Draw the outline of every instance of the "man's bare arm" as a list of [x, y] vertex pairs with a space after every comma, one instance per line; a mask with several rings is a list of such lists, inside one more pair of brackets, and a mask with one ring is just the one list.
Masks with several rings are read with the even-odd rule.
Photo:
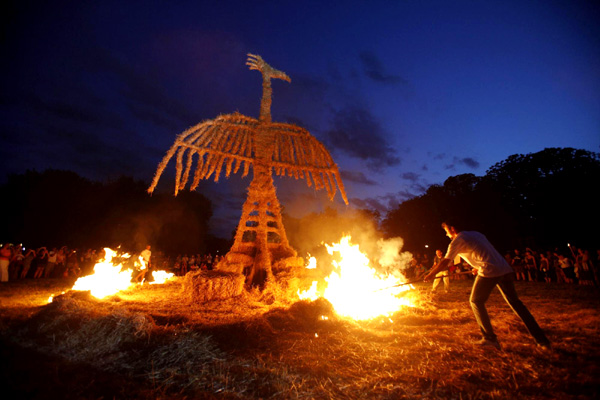
[[424, 277], [424, 281], [426, 282], [432, 280], [438, 272], [449, 269], [448, 268], [451, 261], [450, 259], [443, 258], [437, 265], [433, 267], [432, 268], [428, 274]]

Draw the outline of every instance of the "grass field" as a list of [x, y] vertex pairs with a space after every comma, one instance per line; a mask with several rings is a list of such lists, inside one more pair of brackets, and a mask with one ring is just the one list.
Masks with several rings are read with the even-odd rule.
[[429, 295], [429, 285], [419, 284], [407, 296], [417, 305], [386, 317], [360, 322], [338, 318], [326, 301], [286, 303], [266, 301], [256, 292], [225, 301], [190, 304], [182, 291], [181, 278], [167, 284], [133, 288], [101, 301], [84, 292], [69, 292], [47, 305], [48, 297], [71, 287], [73, 281], [55, 280], [21, 281], [0, 285], [0, 385], [20, 399], [185, 399], [289, 399], [436, 399], [587, 399], [600, 398], [600, 293], [596, 288], [517, 281], [517, 291], [553, 343], [552, 350], [539, 349], [496, 290], [488, 302], [488, 308], [503, 351], [478, 348], [471, 342], [479, 338], [478, 329], [468, 304], [471, 281], [454, 281], [450, 294]]

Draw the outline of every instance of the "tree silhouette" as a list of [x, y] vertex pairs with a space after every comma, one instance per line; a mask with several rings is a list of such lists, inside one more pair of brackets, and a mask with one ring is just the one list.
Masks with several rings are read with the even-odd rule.
[[57, 247], [66, 245], [72, 248], [94, 248], [122, 246], [126, 251], [140, 251], [148, 244], [152, 244], [154, 249], [172, 254], [184, 252], [202, 252], [207, 241], [211, 241], [208, 231], [208, 221], [213, 213], [210, 201], [199, 193], [187, 193], [176, 198], [165, 194], [159, 194], [152, 197], [147, 196], [145, 183], [126, 177], [103, 183], [89, 181], [70, 171], [47, 170], [43, 172], [29, 171], [23, 174], [10, 175], [6, 183], [0, 187], [0, 194], [8, 211], [3, 221], [0, 241], [5, 242], [22, 243], [29, 247]]
[[564, 246], [568, 243], [576, 243], [584, 247], [598, 246], [600, 236], [595, 228], [600, 221], [600, 214], [597, 210], [597, 197], [592, 187], [600, 180], [600, 155], [589, 151], [566, 148], [548, 148], [540, 152], [524, 155], [519, 154], [513, 155], [491, 167], [483, 177], [466, 174], [448, 178], [442, 186], [438, 185], [431, 186], [424, 195], [405, 201], [389, 212], [382, 223], [386, 234], [392, 236], [398, 235], [404, 237], [407, 249], [420, 250], [425, 243], [444, 248], [447, 244], [439, 225], [448, 216], [461, 219], [465, 228], [482, 231], [499, 247], [507, 249], [526, 246]]

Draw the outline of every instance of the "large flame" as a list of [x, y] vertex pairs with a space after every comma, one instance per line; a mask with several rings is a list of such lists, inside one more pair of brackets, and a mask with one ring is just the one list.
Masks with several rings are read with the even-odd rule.
[[338, 262], [334, 261], [334, 271], [325, 280], [326, 288], [318, 290], [319, 282], [313, 281], [311, 288], [298, 294], [300, 298], [314, 300], [319, 297], [327, 299], [333, 306], [337, 314], [359, 320], [369, 319], [383, 315], [388, 315], [399, 310], [403, 306], [413, 306], [409, 300], [398, 296], [401, 292], [412, 289], [411, 285], [398, 285], [403, 283], [403, 278], [400, 274], [396, 275], [392, 274], [381, 275], [374, 269], [370, 267], [368, 257], [360, 251], [359, 246], [352, 244], [350, 236], [346, 236], [338, 243], [326, 247], [329, 254], [338, 253], [342, 259]]
[[[136, 283], [132, 281], [133, 269], [123, 269], [122, 259], [128, 259], [130, 256], [126, 254], [121, 255], [118, 261], [112, 261], [117, 258], [117, 252], [109, 248], [105, 248], [105, 257], [94, 265], [94, 274], [79, 278], [75, 283], [71, 290], [82, 291], [90, 291], [93, 296], [100, 299], [111, 295], [128, 288]], [[164, 271], [153, 271], [154, 283], [163, 283], [175, 275]], [[147, 267], [142, 257], [141, 257], [133, 263], [141, 270], [143, 270]], [[48, 301], [53, 301], [51, 297]]]

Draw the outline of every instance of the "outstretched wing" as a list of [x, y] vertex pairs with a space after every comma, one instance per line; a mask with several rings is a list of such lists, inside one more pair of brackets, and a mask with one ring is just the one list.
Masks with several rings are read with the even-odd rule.
[[214, 172], [214, 182], [218, 181], [224, 165], [227, 178], [232, 172], [236, 173], [243, 164], [243, 178], [247, 175], [254, 156], [254, 139], [259, 122], [255, 119], [235, 113], [220, 116], [213, 120], [205, 121], [188, 129], [179, 135], [160, 163], [148, 192], [152, 193], [169, 161], [176, 155], [176, 172], [175, 195], [186, 186], [192, 169], [195, 164], [195, 171], [190, 190], [194, 190], [198, 186], [200, 179], [209, 179]]
[[214, 173], [214, 181], [218, 181], [224, 166], [227, 178], [232, 172], [236, 174], [243, 164], [243, 178], [247, 175], [255, 155], [255, 137], [260, 134], [259, 130], [267, 130], [275, 137], [271, 164], [277, 175], [287, 175], [305, 179], [309, 187], [314, 186], [316, 190], [326, 189], [330, 199], [334, 198], [338, 188], [345, 203], [348, 202], [338, 168], [331, 156], [324, 146], [306, 130], [295, 125], [279, 123], [260, 124], [258, 120], [237, 113], [218, 116], [215, 120], [208, 120], [190, 128], [179, 135], [160, 163], [148, 192], [153, 193], [164, 170], [172, 158], [176, 157], [176, 172], [175, 195], [187, 185], [191, 171], [195, 167], [194, 177], [189, 190], [195, 190], [201, 179], [209, 179]]
[[291, 124], [277, 123], [270, 123], [267, 129], [274, 134], [275, 142], [272, 163], [277, 175], [286, 175], [305, 179], [309, 188], [314, 184], [315, 189], [319, 190], [323, 188], [327, 190], [329, 197], [332, 201], [338, 188], [345, 203], [349, 204], [338, 168], [325, 146], [314, 137], [307, 130]]

